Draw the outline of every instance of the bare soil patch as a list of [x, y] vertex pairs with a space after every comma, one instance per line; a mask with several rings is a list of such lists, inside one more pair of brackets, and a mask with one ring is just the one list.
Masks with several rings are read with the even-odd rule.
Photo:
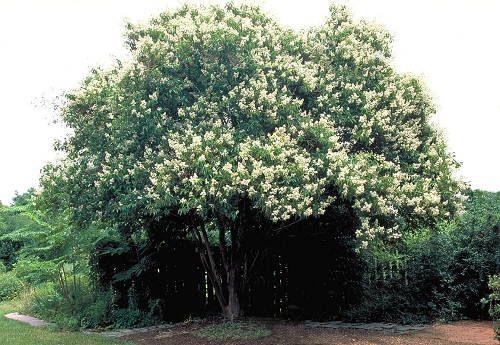
[[264, 321], [273, 333], [269, 336], [258, 340], [224, 341], [211, 341], [200, 338], [197, 333], [204, 324], [193, 324], [139, 334], [130, 335], [122, 338], [138, 344], [159, 345], [296, 345], [341, 345], [348, 344], [371, 345], [463, 345], [469, 344], [492, 345], [500, 345], [498, 341], [494, 339], [495, 335], [492, 326], [492, 322], [462, 321], [450, 324], [439, 324], [431, 325], [423, 330], [397, 334], [385, 332], [344, 329], [331, 329], [309, 328], [300, 323], [294, 323], [275, 321]]

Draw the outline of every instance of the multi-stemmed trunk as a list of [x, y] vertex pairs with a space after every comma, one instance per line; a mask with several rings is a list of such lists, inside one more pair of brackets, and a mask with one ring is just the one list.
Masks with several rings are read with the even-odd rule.
[[220, 229], [219, 244], [220, 253], [222, 263], [217, 262], [212, 245], [209, 241], [208, 235], [204, 226], [200, 225], [197, 229], [193, 229], [192, 233], [194, 234], [200, 257], [208, 277], [214, 288], [215, 294], [218, 300], [225, 318], [232, 321], [241, 315], [240, 294], [243, 288], [242, 273], [241, 268], [243, 264], [240, 259], [241, 257], [238, 252], [238, 243], [232, 240], [236, 240], [236, 236], [232, 236], [231, 243], [228, 244], [225, 238], [224, 229]]
[[[248, 244], [254, 241], [256, 236], [260, 236], [260, 229], [255, 229], [251, 224], [255, 223], [252, 217], [250, 203], [246, 198], [240, 202], [238, 215], [234, 221], [220, 216], [216, 219], [218, 230], [218, 248], [220, 252], [220, 263], [216, 258], [214, 251], [215, 243], [210, 242], [204, 222], [200, 221], [190, 227], [202, 262], [208, 277], [214, 288], [214, 291], [226, 319], [233, 320], [241, 316], [242, 312], [240, 296], [247, 285], [252, 272], [262, 252], [261, 249], [250, 248]], [[252, 235], [253, 240], [248, 238], [247, 234], [251, 227], [253, 231]], [[262, 246], [262, 242], [258, 243]]]

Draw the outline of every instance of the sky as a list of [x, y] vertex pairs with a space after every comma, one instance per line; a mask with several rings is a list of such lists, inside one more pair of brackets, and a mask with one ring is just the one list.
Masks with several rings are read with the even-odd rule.
[[[22, 193], [31, 187], [37, 187], [41, 168], [56, 157], [52, 146], [55, 139], [63, 137], [66, 132], [61, 126], [52, 124], [54, 116], [49, 100], [67, 90], [75, 88], [92, 67], [109, 65], [117, 58], [126, 59], [123, 37], [125, 18], [133, 22], [145, 21], [169, 7], [174, 8], [182, 3], [195, 1], [160, 0], [0, 0], [0, 200], [4, 205], [9, 204], [16, 191]], [[403, 73], [409, 72], [423, 77], [435, 99], [437, 110], [434, 120], [444, 131], [450, 150], [462, 165], [459, 172], [472, 188], [500, 192], [500, 134], [500, 46], [498, 42], [500, 34], [500, 0], [339, 0], [350, 7], [356, 19], [375, 20], [385, 26], [394, 36], [393, 53], [395, 69]], [[331, 0], [292, 1], [288, 0], [249, 0], [254, 4], [258, 4], [284, 25], [298, 30], [322, 23], [327, 16]], [[224, 0], [206, 0], [205, 4], [220, 3]]]

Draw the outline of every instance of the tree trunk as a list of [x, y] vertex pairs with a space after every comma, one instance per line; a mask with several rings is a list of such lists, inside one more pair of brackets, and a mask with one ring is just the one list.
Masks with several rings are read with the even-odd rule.
[[241, 316], [241, 309], [239, 297], [238, 280], [238, 272], [237, 267], [232, 267], [235, 265], [231, 265], [228, 269], [228, 273], [229, 277], [227, 284], [227, 297], [226, 304], [223, 308], [224, 318], [233, 321], [237, 318]]
[[203, 226], [193, 230], [192, 232], [195, 237], [196, 242], [202, 263], [213, 286], [215, 294], [223, 312], [224, 318], [232, 321], [241, 316], [241, 309], [239, 296], [240, 288], [239, 284], [240, 280], [239, 274], [242, 272], [238, 269], [241, 265], [238, 261], [236, 256], [227, 257], [227, 252], [233, 252], [233, 248], [227, 249], [225, 241], [218, 245], [221, 250], [222, 264], [217, 263], [205, 229]]
[[[203, 221], [195, 223], [191, 229], [194, 236], [203, 265], [211, 282], [225, 318], [232, 321], [242, 315], [240, 296], [248, 283], [259, 256], [261, 256], [263, 243], [253, 237], [251, 244], [256, 245], [259, 250], [252, 252], [249, 246], [247, 234], [252, 218], [251, 202], [246, 198], [242, 198], [238, 205], [239, 211], [237, 219], [233, 220], [221, 215], [217, 216], [217, 224], [219, 229], [218, 244], [221, 254], [221, 262], [217, 262], [213, 252], [213, 248], [204, 225]], [[230, 240], [225, 236], [230, 235]], [[261, 231], [255, 231], [258, 235]]]
[[[207, 260], [207, 256], [212, 254], [201, 254], [200, 256], [208, 276], [214, 288], [215, 293], [220, 305], [225, 319], [233, 321], [241, 316], [241, 308], [239, 295], [240, 293], [239, 283], [240, 279], [239, 274], [240, 274], [239, 263], [230, 261], [225, 265], [218, 266], [226, 272], [220, 272], [216, 265], [212, 265], [210, 260]], [[224, 280], [221, 278], [224, 274], [228, 278]]]

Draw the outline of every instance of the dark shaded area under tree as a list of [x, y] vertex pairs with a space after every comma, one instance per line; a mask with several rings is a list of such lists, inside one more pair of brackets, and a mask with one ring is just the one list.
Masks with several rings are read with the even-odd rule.
[[[329, 223], [317, 221], [304, 221], [287, 230], [287, 234], [276, 243], [258, 265], [251, 278], [247, 288], [242, 294], [242, 306], [246, 316], [274, 316], [288, 318], [330, 318], [357, 301], [359, 297], [361, 277], [361, 264], [354, 250], [353, 231], [339, 229], [331, 231], [325, 227]], [[149, 257], [138, 274], [123, 280], [116, 273], [123, 272], [133, 267], [142, 259], [134, 251], [124, 252], [120, 254], [102, 254], [96, 257], [95, 265], [100, 277], [100, 283], [103, 287], [112, 286], [116, 294], [118, 308], [127, 308], [129, 292], [133, 285], [136, 292], [136, 298], [140, 307], [146, 309], [150, 300], [161, 299], [162, 319], [169, 321], [180, 321], [192, 315], [201, 315], [210, 312], [219, 312], [220, 308], [213, 291], [210, 281], [206, 276], [194, 243], [185, 240], [173, 239], [164, 241], [142, 252], [143, 257]], [[103, 243], [103, 248], [117, 247], [116, 243]], [[220, 253], [214, 248], [218, 260], [220, 265]]]

